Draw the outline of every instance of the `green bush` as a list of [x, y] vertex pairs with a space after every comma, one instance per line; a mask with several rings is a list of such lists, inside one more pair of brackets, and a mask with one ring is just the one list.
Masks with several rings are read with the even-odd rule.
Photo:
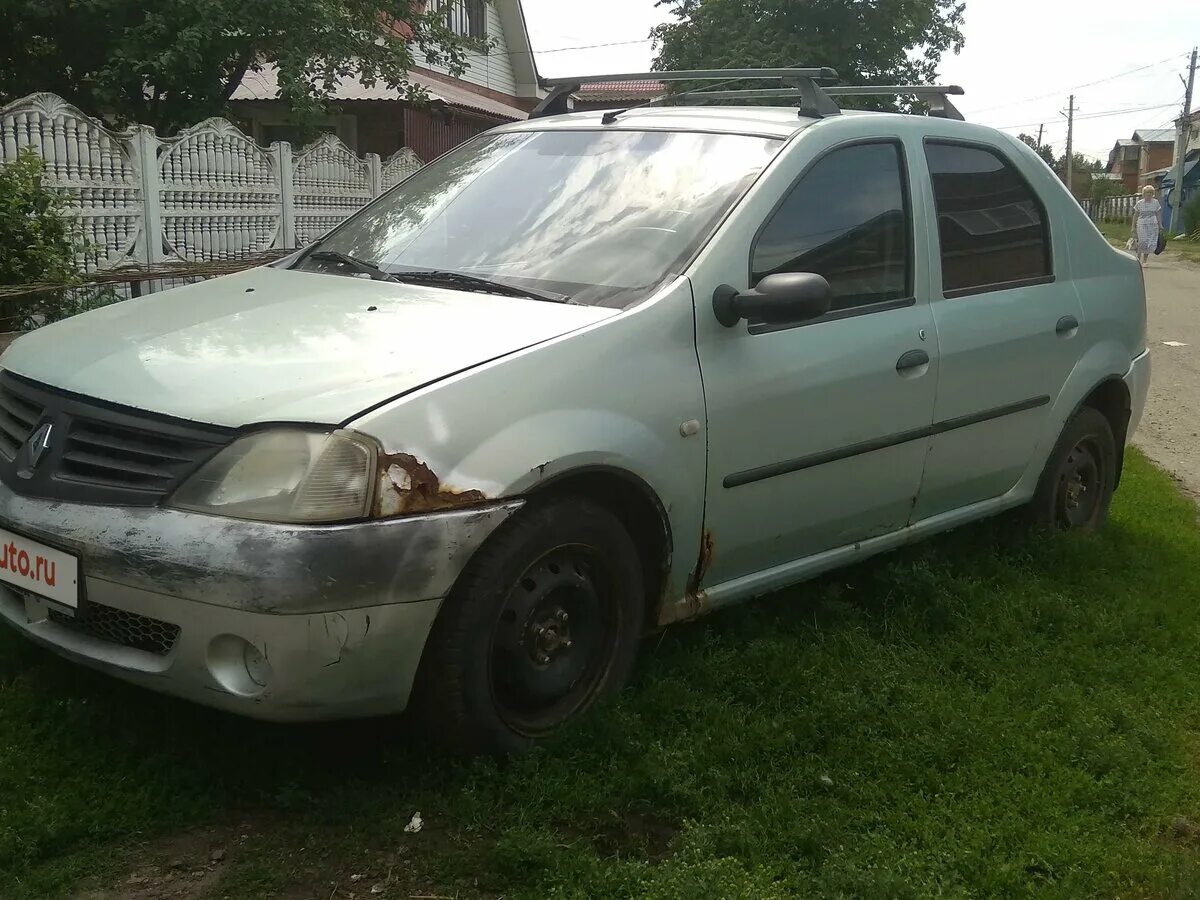
[[[64, 198], [44, 184], [44, 162], [31, 151], [25, 150], [15, 160], [0, 166], [0, 286], [40, 283], [75, 285], [81, 281], [75, 257], [83, 248], [81, 233], [76, 223], [66, 214]], [[10, 298], [0, 297], [0, 332], [22, 330], [62, 318], [94, 304], [74, 289], [20, 295]]]
[[1184, 204], [1182, 211], [1185, 232], [1193, 241], [1200, 241], [1200, 191], [1196, 191], [1189, 201]]

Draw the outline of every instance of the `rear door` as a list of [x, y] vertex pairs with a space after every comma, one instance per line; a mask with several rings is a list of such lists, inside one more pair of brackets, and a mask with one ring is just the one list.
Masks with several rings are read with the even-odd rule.
[[935, 237], [931, 305], [940, 351], [940, 367], [932, 446], [914, 519], [920, 519], [1000, 496], [1014, 487], [1032, 460], [1053, 404], [1078, 360], [1077, 332], [1083, 313], [1071, 283], [1057, 281], [1056, 256], [1066, 257], [1063, 224], [1051, 222], [1035, 189], [999, 145], [928, 137], [916, 167], [926, 168], [917, 181], [930, 196], [928, 230]]

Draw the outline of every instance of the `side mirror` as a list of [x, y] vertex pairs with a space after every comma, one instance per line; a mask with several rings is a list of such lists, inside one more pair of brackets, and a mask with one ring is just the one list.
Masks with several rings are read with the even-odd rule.
[[787, 324], [803, 322], [822, 316], [829, 310], [831, 303], [831, 289], [825, 277], [811, 273], [777, 273], [764, 277], [755, 288], [741, 293], [729, 285], [721, 285], [714, 291], [713, 302], [714, 314], [720, 324], [726, 327], [734, 327], [741, 319], [757, 319], [768, 324]]

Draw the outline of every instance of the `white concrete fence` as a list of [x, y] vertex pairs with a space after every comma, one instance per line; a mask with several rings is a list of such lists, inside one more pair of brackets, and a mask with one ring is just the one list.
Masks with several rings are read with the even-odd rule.
[[39, 92], [0, 108], [0, 164], [13, 160], [26, 147], [45, 160], [47, 184], [67, 197], [68, 210], [79, 220], [88, 249], [78, 262], [88, 274], [125, 265], [220, 262], [306, 245], [358, 208], [424, 165], [414, 152], [404, 148], [384, 162], [376, 153], [360, 158], [336, 137], [328, 134], [298, 151], [285, 141], [263, 148], [226, 119], [210, 118], [170, 138], [160, 138], [150, 126], [136, 126], [116, 133], [53, 94]]
[[1135, 204], [1139, 198], [1137, 194], [1105, 198], [1099, 205], [1098, 210], [1093, 210], [1094, 205], [1091, 199], [1083, 199], [1081, 203], [1085, 211], [1093, 219], [1099, 221], [1132, 220]]

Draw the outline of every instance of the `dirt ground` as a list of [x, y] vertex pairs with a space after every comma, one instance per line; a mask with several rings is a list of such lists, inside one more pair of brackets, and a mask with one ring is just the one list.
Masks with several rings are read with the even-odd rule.
[[1160, 257], [1151, 260], [1146, 271], [1149, 314], [1148, 341], [1152, 355], [1152, 381], [1146, 410], [1134, 441], [1149, 457], [1172, 473], [1195, 495], [1200, 497], [1200, 266], [1182, 260]]

